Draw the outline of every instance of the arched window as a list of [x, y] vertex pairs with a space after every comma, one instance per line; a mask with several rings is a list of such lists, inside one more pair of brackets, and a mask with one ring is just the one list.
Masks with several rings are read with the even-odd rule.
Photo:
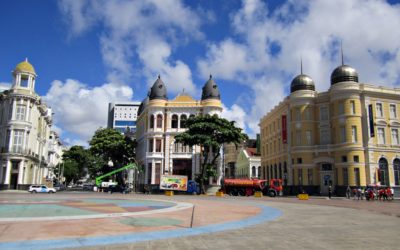
[[256, 167], [254, 166], [253, 165], [252, 170], [251, 177], [256, 177]]
[[178, 117], [175, 113], [173, 116], [172, 114], [171, 123], [171, 128], [178, 128]]
[[393, 162], [394, 176], [395, 181], [395, 185], [400, 185], [400, 159], [396, 158]]
[[381, 158], [379, 161], [379, 174], [378, 178], [382, 186], [383, 185], [389, 185], [389, 180], [388, 167], [388, 163], [386, 159], [385, 158]]
[[181, 115], [180, 120], [180, 128], [186, 128], [186, 124], [187, 116], [185, 115]]
[[188, 117], [190, 118], [194, 118], [195, 116], [196, 115], [192, 114]]
[[151, 115], [150, 118], [149, 125], [150, 123], [150, 128], [154, 128], [154, 115]]
[[162, 120], [163, 118], [161, 114], [158, 114], [157, 117], [157, 128], [162, 128]]

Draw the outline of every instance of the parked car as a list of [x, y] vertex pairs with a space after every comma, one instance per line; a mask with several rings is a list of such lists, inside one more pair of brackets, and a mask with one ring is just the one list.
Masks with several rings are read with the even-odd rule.
[[108, 187], [108, 192], [113, 193], [119, 192], [120, 193], [129, 193], [130, 191], [131, 190], [127, 187], [126, 187], [119, 185], [113, 185]]
[[66, 189], [65, 185], [61, 184], [57, 185], [55, 185], [54, 188], [56, 191], [61, 191], [66, 190]]
[[94, 185], [89, 183], [84, 183], [82, 188], [84, 192], [85, 191], [93, 191], [93, 189]]
[[56, 189], [54, 188], [50, 188], [45, 185], [32, 185], [30, 186], [28, 191], [31, 193], [56, 193]]

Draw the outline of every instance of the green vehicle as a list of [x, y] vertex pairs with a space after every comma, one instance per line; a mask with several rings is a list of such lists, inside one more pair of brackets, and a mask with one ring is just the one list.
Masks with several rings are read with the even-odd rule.
[[[111, 176], [122, 171], [130, 169], [135, 169], [139, 170], [136, 164], [132, 163], [125, 166], [100, 176], [95, 179], [96, 183], [96, 186], [100, 188], [101, 187], [103, 187], [102, 182], [103, 184], [103, 179], [107, 177]], [[107, 187], [111, 185], [116, 185], [119, 183], [113, 182], [105, 182], [105, 183]]]

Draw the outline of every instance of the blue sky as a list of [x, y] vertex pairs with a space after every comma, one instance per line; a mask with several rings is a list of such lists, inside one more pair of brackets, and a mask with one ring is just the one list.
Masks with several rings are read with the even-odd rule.
[[140, 101], [146, 96], [148, 90], [159, 73], [167, 86], [169, 98], [174, 98], [183, 88], [195, 98], [200, 98], [201, 89], [211, 73], [220, 88], [224, 107], [224, 117], [233, 120], [253, 137], [259, 130], [258, 125], [259, 119], [288, 94], [291, 80], [300, 72], [300, 57], [303, 61], [304, 72], [314, 79], [317, 91], [326, 91], [330, 85], [329, 80], [331, 72], [340, 64], [340, 43], [343, 43], [345, 62], [358, 70], [361, 82], [398, 88], [400, 84], [400, 6], [397, 1], [348, 0], [326, 1], [322, 0], [262, 1], [217, 1], [213, 0], [193, 1], [164, 0], [132, 1], [66, 1], [27, 1], [0, 1], [0, 86], [11, 83], [11, 72], [16, 64], [28, 57], [38, 75], [36, 91], [52, 108], [55, 113], [53, 127], [67, 144], [86, 144], [97, 128], [106, 126], [108, 102], [133, 100]]

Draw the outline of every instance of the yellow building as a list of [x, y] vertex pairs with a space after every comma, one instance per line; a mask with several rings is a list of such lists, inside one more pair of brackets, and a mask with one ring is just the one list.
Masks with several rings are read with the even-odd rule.
[[309, 76], [301, 74], [294, 78], [291, 84], [291, 93], [260, 120], [262, 172], [262, 178], [283, 178], [287, 193], [296, 193], [303, 189], [310, 193], [317, 193], [326, 194], [330, 185], [338, 195], [343, 195], [348, 185], [352, 187], [365, 186], [369, 184], [379, 184], [400, 187], [400, 146], [399, 141], [400, 119], [400, 89], [380, 87], [358, 82], [358, 74], [356, 70], [346, 65], [341, 65], [335, 69], [331, 75], [331, 86], [328, 91], [319, 93], [315, 89], [314, 82]]
[[160, 175], [187, 175], [189, 180], [194, 179], [200, 168], [200, 146], [195, 146], [190, 148], [174, 141], [174, 136], [187, 130], [186, 129], [185, 121], [190, 117], [198, 115], [220, 115], [222, 111], [222, 105], [220, 99], [220, 94], [217, 86], [211, 76], [203, 87], [201, 100], [195, 100], [190, 96], [184, 92], [180, 94], [173, 100], [168, 100], [167, 95], [166, 87], [159, 76], [152, 87], [147, 98], [141, 104], [138, 111], [137, 129], [136, 136], [138, 144], [137, 149], [137, 158], [138, 162], [145, 170], [142, 180], [142, 184], [160, 184]]

